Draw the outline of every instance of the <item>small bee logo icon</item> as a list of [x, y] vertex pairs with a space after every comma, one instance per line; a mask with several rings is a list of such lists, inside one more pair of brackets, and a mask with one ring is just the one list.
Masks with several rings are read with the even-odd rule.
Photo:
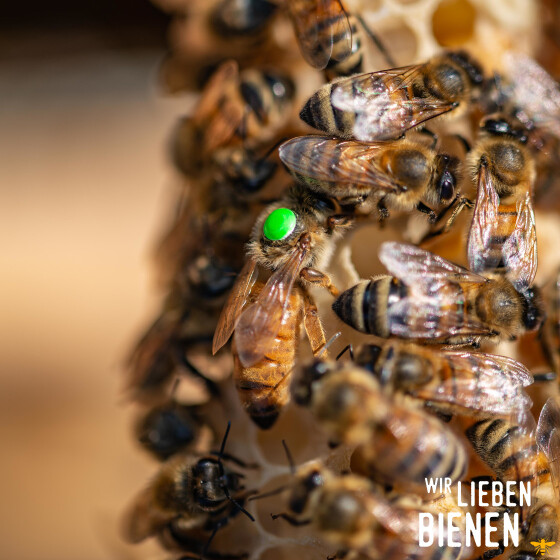
[[536, 552], [538, 555], [539, 551], [541, 555], [545, 555], [548, 551], [548, 548], [550, 548], [555, 545], [555, 542], [547, 542], [543, 539], [542, 538], [540, 542], [533, 542], [532, 540], [531, 544], [536, 548]]

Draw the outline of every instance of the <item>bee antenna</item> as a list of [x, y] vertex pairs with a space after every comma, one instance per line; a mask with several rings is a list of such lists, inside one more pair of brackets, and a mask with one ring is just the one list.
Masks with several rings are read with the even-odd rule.
[[248, 497], [248, 501], [258, 500], [279, 494], [284, 491], [287, 487], [286, 485], [283, 485], [279, 487], [268, 492], [260, 494], [258, 494], [249, 498]]
[[231, 496], [227, 487], [224, 484], [223, 489], [226, 497], [237, 509], [243, 513], [253, 522], [255, 522], [255, 518], [238, 502], [233, 498]]
[[284, 448], [290, 468], [292, 475], [295, 475], [296, 471], [295, 464], [293, 460], [293, 458], [285, 440], [282, 440], [282, 444]]
[[222, 460], [227, 440], [231, 426], [231, 421], [228, 421], [226, 431], [223, 438], [219, 452], [217, 458], [220, 470], [220, 474], [223, 475], [223, 465]]
[[354, 361], [354, 356], [353, 345], [349, 344], [337, 355], [336, 360], [337, 362], [348, 350], [352, 361]]
[[321, 349], [316, 356], [318, 358], [322, 357], [323, 355], [327, 350], [333, 343], [335, 341], [340, 337], [342, 333], [339, 331], [332, 336]]

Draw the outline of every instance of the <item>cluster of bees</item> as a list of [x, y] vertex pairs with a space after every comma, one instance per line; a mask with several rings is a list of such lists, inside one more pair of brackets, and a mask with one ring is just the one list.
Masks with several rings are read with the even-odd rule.
[[[503, 74], [490, 75], [465, 51], [445, 51], [420, 64], [395, 68], [390, 51], [358, 15], [348, 13], [340, 0], [286, 0], [281, 6], [267, 0], [223, 0], [206, 8], [206, 23], [228, 46], [205, 84], [194, 112], [177, 124], [172, 141], [173, 162], [187, 184], [180, 197], [174, 222], [160, 243], [157, 260], [167, 294], [161, 314], [139, 342], [130, 359], [128, 391], [142, 409], [136, 432], [139, 442], [162, 462], [157, 474], [134, 501], [126, 517], [126, 538], [134, 543], [155, 536], [174, 558], [224, 559], [257, 558], [268, 548], [282, 548], [283, 540], [260, 529], [243, 541], [261, 521], [255, 507], [294, 527], [299, 540], [322, 558], [414, 560], [501, 558], [527, 560], [540, 556], [534, 543], [560, 541], [560, 407], [554, 398], [548, 399], [535, 423], [526, 389], [533, 382], [554, 384], [560, 369], [560, 274], [543, 288], [535, 285], [537, 242], [533, 200], [551, 186], [549, 159], [560, 137], [560, 88], [535, 61], [518, 54], [505, 57]], [[511, 506], [521, 517], [518, 547], [451, 546], [441, 528], [433, 546], [418, 546], [419, 513], [459, 512], [459, 526], [464, 515], [452, 492], [436, 496], [426, 494], [426, 478], [468, 481], [475, 463], [488, 480], [531, 483], [532, 503]], [[232, 445], [240, 452], [251, 430], [270, 430], [294, 403], [308, 412], [318, 432], [327, 439], [322, 458], [295, 465], [288, 440], [275, 442], [286, 450], [286, 467], [264, 475], [267, 465], [227, 451]], [[416, 243], [383, 242], [378, 257], [389, 273], [346, 286], [337, 285], [336, 270], [355, 230], [363, 225], [378, 224], [379, 229], [419, 211], [424, 228]], [[552, 372], [533, 377], [524, 365], [509, 357], [485, 352], [500, 341], [515, 339], [536, 331]], [[273, 44], [272, 31], [278, 20], [291, 22], [301, 53], [285, 54], [284, 64], [253, 66], [254, 43]], [[301, 107], [289, 67], [297, 55], [325, 75], [326, 82]], [[421, 247], [455, 233], [467, 216], [467, 269]], [[460, 118], [476, 131], [472, 140], [453, 134], [456, 150], [442, 151], [439, 127]], [[392, 69], [364, 73], [363, 52], [375, 48]], [[184, 383], [197, 383], [205, 398], [190, 405], [181, 396]], [[263, 489], [281, 470], [289, 479], [272, 490]], [[323, 313], [317, 298], [327, 297], [335, 315]], [[334, 353], [340, 330], [351, 343]], [[237, 537], [220, 542], [220, 535], [233, 526]], [[359, 345], [356, 331], [378, 338]], [[312, 357], [304, 359], [303, 339], [308, 341]], [[274, 495], [278, 510], [263, 506]], [[253, 425], [234, 435], [248, 417]]]

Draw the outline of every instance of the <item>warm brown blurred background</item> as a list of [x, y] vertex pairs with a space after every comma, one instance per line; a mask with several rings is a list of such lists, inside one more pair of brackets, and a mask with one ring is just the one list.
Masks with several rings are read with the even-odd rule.
[[164, 51], [166, 18], [145, 0], [68, 0], [64, 1], [5, 3], [0, 25], [0, 171], [2, 191], [0, 234], [2, 241], [2, 325], [0, 335], [0, 437], [3, 449], [0, 462], [0, 558], [14, 560], [59, 560], [158, 557], [148, 545], [139, 550], [128, 548], [119, 541], [116, 524], [125, 504], [154, 468], [132, 444], [129, 434], [130, 413], [121, 403], [121, 366], [129, 346], [157, 304], [148, 266], [150, 244], [165, 204], [169, 176], [163, 144], [177, 114], [184, 112], [184, 99], [164, 99], [157, 91], [156, 70]]

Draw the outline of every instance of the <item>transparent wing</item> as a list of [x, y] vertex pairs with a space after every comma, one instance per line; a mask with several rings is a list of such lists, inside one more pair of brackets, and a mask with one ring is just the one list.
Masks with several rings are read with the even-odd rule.
[[239, 358], [244, 367], [249, 367], [262, 359], [271, 346], [280, 328], [285, 308], [294, 283], [300, 271], [302, 263], [308, 251], [308, 244], [303, 245], [300, 243], [289, 258], [286, 263], [273, 273], [260, 293], [255, 302], [244, 310], [239, 319], [235, 328], [235, 342]]
[[467, 248], [469, 267], [472, 271], [477, 272], [495, 268], [498, 264], [499, 259], [492, 259], [492, 237], [497, 234], [495, 229], [499, 228], [498, 220], [499, 198], [492, 182], [491, 174], [489, 173], [486, 165], [481, 164], [478, 171], [478, 181], [477, 198], [470, 227]]
[[520, 363], [510, 358], [489, 354], [466, 352], [443, 351], [442, 356], [450, 367], [450, 376], [439, 383], [426, 386], [414, 391], [414, 395], [423, 399], [441, 403], [446, 403], [463, 408], [469, 411], [492, 413], [497, 415], [508, 416], [515, 410], [529, 410], [532, 404], [531, 400], [522, 388], [532, 383], [532, 377], [527, 369]]
[[504, 55], [504, 67], [511, 80], [510, 94], [516, 106], [521, 110], [538, 126], [546, 128], [553, 134], [560, 137], [560, 89], [557, 82], [539, 65], [532, 59], [520, 53], [509, 52]]
[[213, 339], [212, 351], [214, 355], [222, 346], [226, 344], [234, 330], [236, 322], [250, 293], [256, 279], [256, 261], [250, 258], [245, 264], [238, 277], [235, 283], [219, 318], [215, 333]]
[[433, 98], [429, 99], [416, 97], [405, 89], [422, 73], [423, 65], [417, 65], [397, 69], [354, 76], [337, 81], [331, 88], [331, 101], [334, 107], [342, 111], [355, 113], [354, 135], [356, 139], [365, 142], [395, 140], [408, 130], [428, 120], [452, 110], [457, 105]]
[[288, 0], [287, 9], [293, 23], [296, 36], [303, 56], [310, 65], [318, 69], [323, 69], [327, 66], [333, 55], [333, 46], [336, 37], [344, 45], [339, 45], [340, 50], [335, 58], [339, 60], [344, 59], [352, 51], [352, 30], [347, 16], [341, 3], [336, 0], [319, 0], [315, 1], [301, 0]]
[[403, 298], [394, 303], [389, 303], [387, 312], [388, 320], [391, 326], [391, 335], [408, 339], [421, 339], [428, 340], [460, 336], [475, 337], [496, 334], [487, 325], [460, 311], [450, 312], [450, 309], [456, 310], [458, 300], [462, 294], [449, 285], [445, 299], [438, 295], [438, 291], [445, 288], [445, 283], [441, 280], [438, 287], [434, 282], [429, 289], [431, 293], [422, 293], [422, 287], [415, 286], [408, 297]]
[[386, 242], [381, 245], [379, 253], [380, 259], [390, 273], [400, 279], [412, 288], [416, 286], [429, 286], [439, 280], [451, 280], [470, 283], [483, 283], [487, 281], [484, 277], [471, 272], [464, 268], [454, 264], [439, 256], [413, 245], [396, 242]]
[[550, 397], [541, 411], [537, 427], [537, 443], [540, 449], [545, 455], [548, 461], [552, 481], [555, 491], [556, 498], [560, 501], [560, 408], [557, 401]]
[[364, 144], [357, 142], [318, 136], [305, 136], [292, 139], [284, 143], [279, 149], [280, 158], [287, 167], [293, 171], [304, 176], [324, 181], [367, 185], [390, 192], [396, 192], [401, 190], [398, 184], [389, 177], [380, 167], [376, 159], [382, 146], [378, 144]]
[[526, 193], [525, 197], [521, 201], [517, 203], [517, 218], [514, 230], [508, 239], [504, 242], [503, 251], [503, 256], [505, 265], [508, 271], [508, 277], [515, 287], [519, 290], [529, 286], [533, 283], [536, 274], [537, 266], [537, 243], [535, 219], [530, 194]]
[[[525, 197], [512, 208], [500, 204], [498, 196], [492, 180], [492, 176], [485, 165], [481, 165], [479, 170], [477, 199], [469, 232], [468, 247], [469, 268], [475, 272], [494, 269], [500, 265], [504, 266], [510, 280], [519, 289], [529, 286], [533, 281], [536, 273], [537, 263], [536, 227], [530, 194], [526, 193]], [[513, 216], [515, 216], [515, 222], [512, 226]]]

